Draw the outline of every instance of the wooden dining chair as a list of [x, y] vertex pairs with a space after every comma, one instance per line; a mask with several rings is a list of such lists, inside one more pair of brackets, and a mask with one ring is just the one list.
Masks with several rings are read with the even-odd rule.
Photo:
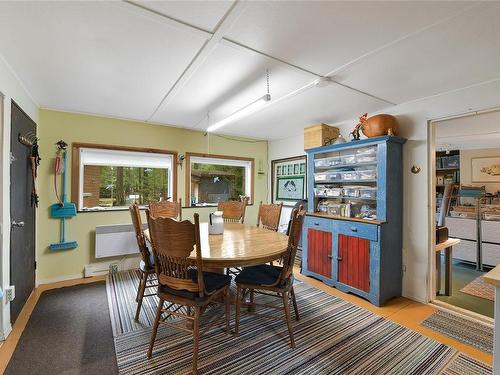
[[282, 207], [282, 203], [278, 204], [263, 204], [261, 200], [259, 207], [257, 222], [257, 226], [277, 232], [279, 228], [280, 219], [281, 215]]
[[[266, 318], [277, 319], [272, 315], [257, 313], [256, 307], [260, 306], [269, 309], [273, 309], [284, 310], [285, 315], [284, 319], [287, 323], [292, 349], [295, 345], [290, 310], [290, 303], [292, 303], [295, 313], [295, 317], [297, 321], [300, 319], [293, 285], [293, 270], [294, 260], [301, 234], [304, 215], [303, 209], [295, 210], [288, 242], [287, 250], [281, 260], [281, 266], [277, 266], [266, 264], [248, 267], [245, 268], [236, 276], [235, 281], [237, 286], [235, 334], [239, 335], [239, 326], [241, 313], [261, 316]], [[277, 297], [282, 299], [283, 307], [260, 303], [255, 302], [253, 295], [262, 294]], [[247, 293], [251, 295], [249, 303], [246, 299]], [[248, 311], [240, 309], [242, 306], [248, 307]]]
[[[243, 224], [245, 217], [246, 207], [248, 203], [249, 197], [241, 196], [239, 201], [234, 200], [219, 202], [218, 205], [218, 211], [223, 211], [223, 218], [224, 222], [231, 223], [239, 223]], [[226, 268], [226, 275], [237, 275], [242, 269], [234, 266], [233, 268]]]
[[155, 274], [153, 253], [152, 253], [147, 246], [144, 235], [142, 223], [139, 206], [136, 204], [132, 204], [129, 208], [136, 237], [137, 243], [141, 257], [139, 267], [141, 275], [136, 297], [137, 307], [136, 309], [135, 320], [138, 321], [141, 308], [144, 297], [154, 296], [157, 293], [145, 294], [145, 290], [157, 286]]
[[235, 200], [224, 201], [218, 203], [218, 210], [223, 212], [223, 218], [224, 222], [228, 222], [239, 223], [243, 224], [244, 223], [246, 207], [248, 203], [249, 198], [244, 196], [243, 195], [239, 201]]
[[149, 211], [151, 215], [156, 218], [159, 217], [165, 217], [172, 218], [176, 219], [180, 221], [182, 220], [182, 202], [180, 198], [179, 198], [178, 202], [163, 201], [157, 202], [151, 202], [149, 205]]
[[[170, 218], [155, 218], [147, 213], [150, 236], [152, 243], [155, 260], [155, 268], [159, 284], [158, 291], [159, 302], [153, 327], [147, 356], [151, 359], [154, 344], [159, 324], [165, 324], [180, 329], [187, 330], [193, 334], [193, 373], [197, 373], [197, 363], [200, 334], [200, 316], [209, 304], [221, 302], [221, 296], [225, 307], [225, 322], [226, 332], [229, 333], [229, 288], [232, 277], [222, 274], [203, 271], [200, 242], [199, 218], [198, 214], [194, 214], [194, 224], [187, 220], [180, 222]], [[187, 321], [193, 323], [184, 328], [167, 320], [170, 316], [186, 318]], [[205, 333], [217, 321], [213, 319], [203, 333]], [[190, 255], [194, 248], [196, 253], [196, 259], [190, 259]], [[178, 307], [183, 305], [187, 308], [185, 314]], [[165, 301], [170, 302], [165, 309], [164, 305]]]

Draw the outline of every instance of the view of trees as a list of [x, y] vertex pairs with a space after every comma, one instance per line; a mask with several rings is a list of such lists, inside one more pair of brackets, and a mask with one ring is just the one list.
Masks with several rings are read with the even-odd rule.
[[100, 166], [100, 205], [105, 206], [124, 206], [132, 203], [147, 204], [151, 201], [157, 201], [161, 198], [166, 199], [168, 186], [168, 169], [152, 168], [126, 167]]

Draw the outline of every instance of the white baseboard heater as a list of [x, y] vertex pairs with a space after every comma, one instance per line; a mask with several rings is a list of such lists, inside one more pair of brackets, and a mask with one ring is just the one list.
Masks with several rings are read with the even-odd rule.
[[[118, 224], [116, 225], [112, 225], [96, 226], [95, 237], [95, 258], [99, 259], [100, 258], [121, 256], [139, 253], [134, 229], [132, 224]], [[147, 224], [143, 226], [147, 229]]]

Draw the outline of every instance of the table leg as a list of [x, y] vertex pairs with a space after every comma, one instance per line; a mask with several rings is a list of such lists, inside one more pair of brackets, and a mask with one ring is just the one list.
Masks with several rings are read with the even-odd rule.
[[452, 247], [449, 247], [445, 249], [445, 292], [446, 297], [451, 295], [452, 277], [452, 269], [451, 265], [452, 261]]
[[436, 260], [435, 258], [436, 266], [436, 295], [439, 294], [441, 287], [441, 251], [436, 251]]

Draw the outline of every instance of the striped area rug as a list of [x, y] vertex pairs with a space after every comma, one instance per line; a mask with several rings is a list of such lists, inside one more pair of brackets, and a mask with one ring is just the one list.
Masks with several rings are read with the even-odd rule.
[[495, 290], [494, 286], [484, 281], [483, 277], [479, 276], [471, 282], [459, 290], [461, 292], [478, 297], [486, 299], [493, 301], [495, 300]]
[[488, 353], [493, 353], [493, 327], [487, 324], [478, 322], [477, 320], [468, 319], [456, 314], [451, 313], [439, 310], [438, 310], [422, 322], [422, 325], [426, 327], [446, 335], [464, 343], [475, 347]]
[[488, 375], [492, 374], [492, 368], [488, 365], [474, 359], [462, 353], [460, 353], [450, 364], [445, 370], [442, 374], [451, 375]]
[[[134, 319], [137, 305], [135, 299], [141, 275], [140, 270], [131, 270], [107, 275], [106, 288], [107, 294], [113, 333], [115, 337], [121, 334], [151, 326], [155, 317], [156, 308], [158, 304], [158, 298], [154, 296], [144, 298], [138, 323]], [[147, 288], [146, 294], [154, 292], [155, 288]]]
[[[453, 349], [380, 317], [368, 311], [312, 287], [305, 283], [296, 283], [296, 293], [302, 320], [293, 322], [297, 349], [292, 350], [289, 345], [286, 323], [247, 316], [243, 317], [239, 336], [227, 335], [222, 328], [215, 328], [200, 339], [199, 370], [204, 374], [436, 374], [443, 370], [457, 352]], [[129, 331], [114, 337], [118, 366], [121, 374], [187, 374], [191, 371], [192, 341], [191, 335], [163, 326], [159, 329], [152, 360], [147, 360], [146, 355], [151, 329], [124, 324]], [[128, 293], [114, 293], [118, 296], [132, 294], [132, 306], [118, 308], [109, 306], [115, 312], [135, 310], [135, 289]], [[258, 296], [261, 302], [271, 297]], [[120, 297], [109, 298], [111, 304]], [[117, 288], [118, 278], [112, 281]], [[116, 288], [109, 286], [108, 292]], [[128, 302], [120, 301], [124, 305]]]

